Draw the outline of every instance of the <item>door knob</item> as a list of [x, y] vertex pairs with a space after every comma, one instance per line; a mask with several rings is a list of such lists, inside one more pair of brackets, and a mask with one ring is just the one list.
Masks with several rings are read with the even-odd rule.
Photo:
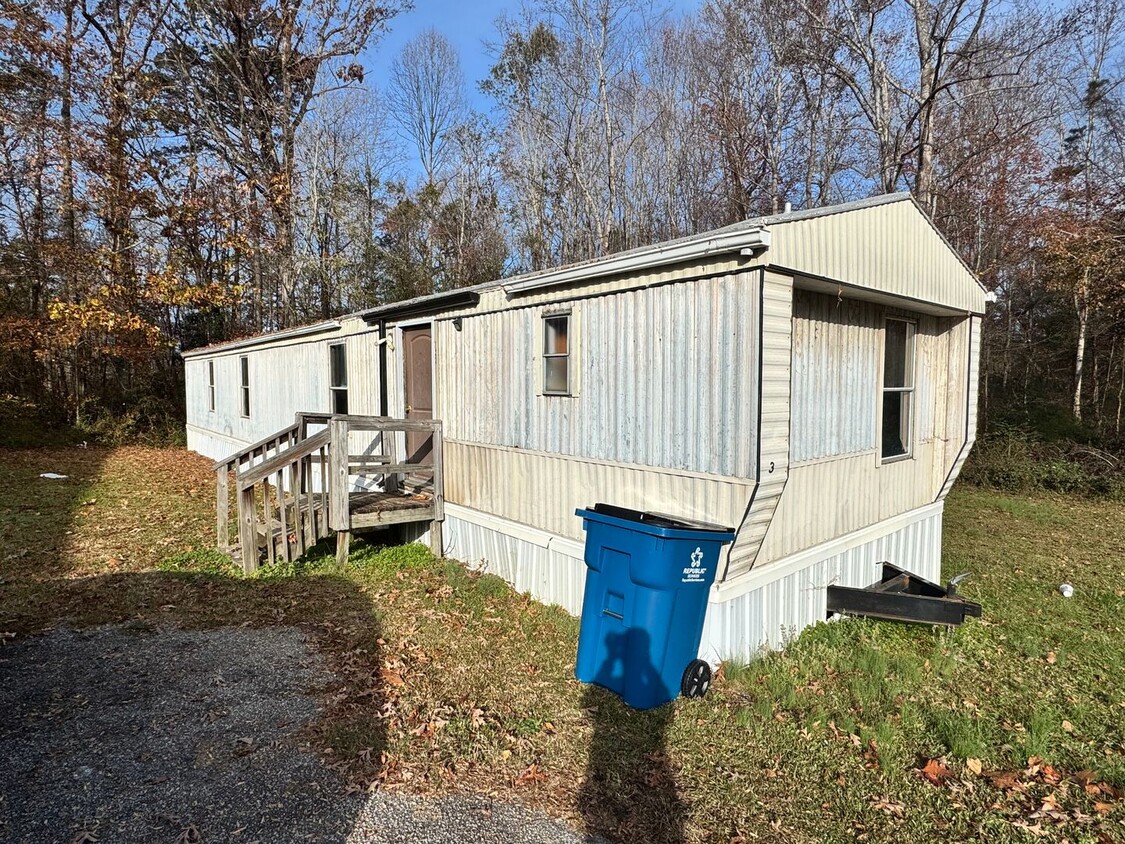
[[405, 412], [408, 413], [412, 412], [413, 409], [411, 405], [407, 404], [406, 406], [405, 404]]

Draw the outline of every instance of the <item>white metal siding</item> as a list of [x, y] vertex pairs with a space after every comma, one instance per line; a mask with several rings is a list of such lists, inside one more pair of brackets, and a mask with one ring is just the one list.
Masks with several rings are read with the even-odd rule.
[[745, 478], [753, 475], [756, 446], [757, 364], [755, 274], [714, 278], [610, 294], [571, 303], [571, 365], [575, 396], [542, 396], [542, 317], [552, 309], [530, 307], [462, 319], [460, 331], [449, 322], [438, 322], [436, 348], [440, 402], [435, 414], [445, 420], [448, 439], [596, 459]]
[[[344, 341], [347, 348], [349, 411], [358, 414], [377, 414], [379, 384], [376, 336], [358, 320], [351, 320], [336, 334], [289, 340], [276, 346], [266, 345], [188, 358], [185, 363], [188, 438], [190, 448], [220, 459], [291, 424], [297, 412], [329, 412], [329, 344]], [[248, 419], [241, 414], [241, 384], [239, 359], [243, 356], [248, 358], [251, 412]], [[208, 409], [208, 363], [214, 364], [216, 408], [213, 412]], [[216, 456], [213, 451], [220, 448], [227, 449]]]
[[[938, 498], [945, 499], [959, 474], [975, 440], [977, 429], [977, 422], [979, 387], [979, 373], [982, 321], [978, 316], [963, 321], [955, 337], [961, 342], [956, 342], [950, 356], [950, 375], [959, 369], [968, 382], [950, 382], [950, 411], [948, 421], [950, 428], [950, 439], [946, 462], [947, 474], [943, 481]], [[964, 432], [958, 437], [957, 432], [960, 425], [964, 425]], [[956, 447], [957, 442], [961, 442], [961, 448]], [[963, 383], [965, 389], [957, 389]]]
[[869, 303], [799, 290], [794, 292], [791, 438], [793, 463], [875, 449], [877, 393], [879, 382], [882, 319], [883, 309]]
[[769, 264], [799, 272], [954, 309], [961, 312], [984, 313], [984, 290], [913, 202], [902, 201], [867, 208], [788, 222], [770, 223], [772, 242], [766, 254]]
[[[807, 548], [934, 502], [963, 438], [964, 419], [950, 412], [950, 396], [963, 395], [965, 381], [963, 336], [966, 319], [941, 318], [798, 290], [795, 295], [791, 434], [794, 458], [780, 499], [772, 513], [753, 563], [755, 571]], [[913, 444], [911, 458], [880, 464], [876, 440], [884, 319], [891, 314], [916, 320], [913, 413]], [[732, 553], [731, 581], [750, 569], [742, 562], [746, 540], [741, 534]]]
[[[558, 605], [574, 616], [580, 615], [583, 601], [586, 569], [583, 559], [583, 544], [538, 531], [500, 522], [491, 515], [448, 504], [443, 525], [443, 544], [445, 555], [464, 562], [471, 568], [499, 576], [521, 593], [526, 593], [543, 603]], [[429, 542], [428, 532], [424, 532], [417, 541]]]
[[914, 458], [879, 465], [873, 452], [861, 453], [832, 460], [818, 461], [791, 468], [784, 493], [775, 511], [755, 565], [762, 567], [793, 553], [933, 502], [937, 495], [933, 472], [935, 449], [932, 443], [916, 444]]
[[582, 540], [581, 520], [574, 515], [576, 509], [603, 502], [639, 509], [660, 511], [734, 526], [740, 520], [753, 486], [749, 481], [579, 458], [562, 455], [470, 443], [447, 439], [445, 443], [445, 500], [571, 539]]
[[724, 578], [729, 580], [751, 569], [786, 485], [789, 469], [790, 392], [792, 333], [792, 278], [766, 271], [762, 277], [761, 361], [761, 437], [759, 482], [742, 520], [736, 540], [730, 550]]
[[[879, 579], [879, 562], [890, 561], [934, 582], [940, 578], [942, 506], [938, 503], [788, 558], [772, 568], [778, 578], [760, 577], [750, 587], [728, 597], [720, 590], [713, 591], [706, 618], [699, 656], [714, 662], [732, 658], [747, 660], [765, 648], [780, 648], [803, 629], [826, 619], [826, 586], [833, 584], [863, 588]], [[448, 510], [443, 529], [446, 554], [475, 568], [500, 576], [518, 589], [547, 604], [557, 604], [575, 616], [581, 612], [586, 569], [582, 557], [582, 544], [505, 522], [492, 515], [453, 505]]]

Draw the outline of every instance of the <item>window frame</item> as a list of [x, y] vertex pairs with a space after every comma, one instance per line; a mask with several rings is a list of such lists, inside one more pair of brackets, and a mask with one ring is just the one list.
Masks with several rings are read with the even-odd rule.
[[249, 355], [239, 355], [240, 384], [240, 418], [251, 419], [251, 413], [250, 378]]
[[[894, 314], [889, 314], [884, 317], [883, 324], [880, 363], [880, 385], [876, 417], [878, 424], [876, 445], [879, 465], [911, 460], [915, 457], [914, 433], [915, 429], [915, 393], [917, 388], [916, 379], [916, 341], [918, 321], [910, 317]], [[884, 418], [886, 397], [889, 392], [901, 396], [905, 394], [908, 398], [905, 442], [903, 444], [905, 450], [902, 454], [884, 455]], [[903, 323], [906, 328], [905, 359], [903, 375], [904, 387], [889, 387], [886, 382], [887, 376], [887, 327], [892, 322]]]
[[[575, 395], [574, 388], [574, 379], [572, 369], [574, 344], [573, 337], [573, 330], [574, 322], [572, 312], [568, 310], [544, 312], [541, 316], [542, 328], [541, 341], [542, 364], [540, 369], [542, 380], [542, 396], [571, 397]], [[549, 323], [553, 320], [565, 320], [566, 328], [566, 352], [561, 353], [548, 351]], [[553, 390], [549, 389], [548, 364], [550, 360], [565, 359], [566, 386], [565, 390]]]
[[208, 411], [212, 413], [216, 412], [216, 392], [215, 369], [215, 364], [213, 360], [207, 360], [208, 384]]
[[[329, 407], [331, 414], [348, 415], [348, 374], [347, 345], [345, 341], [328, 343], [329, 371]], [[336, 384], [333, 353], [336, 348], [341, 349], [342, 361], [342, 384]], [[337, 400], [342, 394], [343, 400], [343, 410], [338, 409]]]

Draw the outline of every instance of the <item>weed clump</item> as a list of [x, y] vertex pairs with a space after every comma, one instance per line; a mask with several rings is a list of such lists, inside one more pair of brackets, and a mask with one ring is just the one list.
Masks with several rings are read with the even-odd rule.
[[1125, 500], [1125, 459], [1093, 446], [1070, 440], [1048, 442], [1021, 428], [1002, 428], [978, 440], [960, 476], [969, 484], [1011, 492], [1024, 493], [1039, 491], [1121, 500]]

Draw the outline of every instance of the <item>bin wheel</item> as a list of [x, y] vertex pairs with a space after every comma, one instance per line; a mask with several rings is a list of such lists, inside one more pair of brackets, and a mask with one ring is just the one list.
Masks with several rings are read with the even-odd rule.
[[686, 668], [683, 675], [681, 685], [681, 694], [687, 698], [696, 698], [703, 697], [709, 688], [711, 681], [711, 668], [707, 662], [696, 658]]

